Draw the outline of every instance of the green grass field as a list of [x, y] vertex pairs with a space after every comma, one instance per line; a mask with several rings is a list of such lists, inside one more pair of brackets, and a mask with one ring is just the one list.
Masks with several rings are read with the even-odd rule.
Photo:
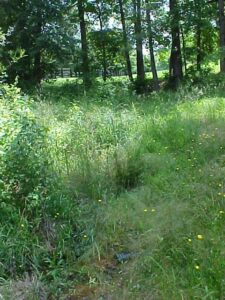
[[[91, 92], [84, 94], [81, 87], [69, 80], [46, 83], [30, 105], [33, 116], [40, 126], [46, 129], [47, 156], [50, 163], [48, 178], [54, 177], [55, 186], [50, 189], [49, 201], [44, 201], [44, 210], [33, 215], [20, 214], [13, 222], [19, 225], [16, 234], [9, 225], [2, 227], [1, 257], [11, 250], [19, 261], [13, 270], [18, 276], [13, 277], [7, 271], [1, 270], [2, 284], [1, 294], [7, 299], [13, 299], [11, 293], [19, 290], [20, 285], [30, 291], [26, 299], [39, 299], [42, 292], [51, 299], [67, 299], [68, 294], [73, 299], [141, 299], [166, 299], [225, 299], [225, 293], [225, 241], [224, 237], [225, 211], [225, 92], [224, 79], [216, 76], [201, 85], [184, 87], [176, 92], [163, 91], [144, 97], [137, 97], [130, 92], [127, 81], [110, 81], [106, 84], [98, 83]], [[121, 262], [115, 256], [126, 254], [128, 259]], [[13, 266], [11, 261], [3, 261], [6, 266]], [[42, 218], [48, 228], [43, 231]], [[33, 276], [30, 281], [26, 276]], [[38, 237], [33, 236], [34, 231]]]

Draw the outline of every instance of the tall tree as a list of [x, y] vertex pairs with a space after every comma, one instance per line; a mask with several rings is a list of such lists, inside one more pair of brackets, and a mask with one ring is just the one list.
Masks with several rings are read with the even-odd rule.
[[152, 76], [153, 76], [154, 86], [155, 90], [159, 90], [159, 82], [158, 77], [155, 60], [154, 49], [153, 35], [151, 21], [151, 12], [149, 2], [148, 0], [145, 0], [146, 6], [146, 17], [148, 33], [148, 40], [150, 56], [150, 60]]
[[[54, 65], [55, 61], [60, 59], [71, 50], [72, 46], [70, 35], [71, 28], [68, 19], [64, 17], [68, 13], [69, 6], [66, 0], [51, 0], [47, 1], [43, 0], [14, 0], [10, 1], [2, 1], [0, 8], [0, 14], [6, 18], [0, 18], [0, 27], [2, 27], [6, 37], [6, 50], [2, 59], [4, 62], [8, 76], [8, 81], [13, 82], [17, 76], [20, 85], [26, 87], [29, 85], [38, 84], [50, 71]], [[19, 48], [24, 50], [24, 57], [18, 61], [9, 63], [10, 52]]]
[[78, 0], [78, 10], [80, 26], [81, 41], [82, 51], [82, 65], [83, 81], [85, 89], [89, 89], [91, 85], [90, 69], [89, 65], [88, 50], [88, 45], [86, 29], [85, 15], [85, 11], [83, 2], [85, 1], [81, 0]]
[[182, 42], [182, 50], [183, 58], [184, 66], [185, 76], [187, 72], [187, 64], [186, 49], [186, 45], [184, 32], [182, 24], [180, 27]]
[[126, 61], [127, 71], [130, 81], [133, 81], [132, 69], [130, 57], [129, 50], [129, 45], [128, 41], [126, 25], [125, 18], [124, 10], [123, 5], [123, 0], [118, 0], [119, 2], [120, 14], [121, 18], [121, 22], [123, 31], [123, 35], [124, 51]]
[[183, 50], [185, 49], [187, 51], [183, 52], [183, 59], [184, 63], [189, 70], [196, 71], [202, 71], [204, 64], [203, 64], [206, 60], [216, 49], [218, 47], [217, 42], [218, 38], [216, 21], [218, 9], [216, 9], [216, 4], [217, 0], [182, 0], [180, 3], [180, 13], [182, 22], [182, 26], [180, 26], [182, 39], [185, 41], [185, 46], [183, 43]]
[[102, 0], [98, 0], [97, 2], [96, 0], [96, 10], [97, 16], [99, 23], [100, 27], [100, 31], [101, 35], [100, 34], [101, 40], [102, 56], [103, 74], [103, 80], [106, 81], [107, 79], [107, 67], [106, 50], [106, 46], [104, 36], [104, 23], [103, 25], [104, 19], [104, 4]]
[[202, 4], [201, 0], [195, 0], [194, 2], [195, 8], [196, 22], [195, 26], [196, 44], [196, 61], [197, 71], [201, 71], [201, 66], [203, 58], [202, 47], [202, 33], [203, 29], [202, 18]]
[[[94, 31], [90, 32], [89, 36], [89, 40], [91, 48], [91, 52], [93, 60], [93, 66], [94, 64], [96, 69], [101, 69], [103, 65], [103, 61], [106, 60], [107, 62], [107, 68], [112, 71], [118, 69], [119, 66], [125, 65], [125, 63], [122, 51], [123, 45], [123, 38], [121, 30], [112, 29], [108, 28], [106, 31], [106, 28], [103, 32], [99, 31]], [[104, 40], [105, 50], [104, 55], [103, 57], [102, 44], [102, 40]], [[107, 74], [107, 76], [109, 75], [111, 74]]]
[[170, 11], [170, 18], [171, 30], [172, 42], [170, 60], [170, 72], [169, 77], [170, 75], [170, 81], [173, 87], [175, 88], [178, 86], [179, 82], [183, 77], [182, 62], [181, 46], [180, 39], [180, 30], [179, 25], [180, 15], [177, 0], [171, 0], [169, 1]]
[[[34, 63], [33, 74], [35, 83], [41, 84], [40, 83], [42, 79], [44, 74], [43, 73], [44, 71], [42, 65], [42, 56], [41, 49], [39, 48], [37, 48], [34, 54]], [[41, 18], [37, 21], [35, 33], [37, 36], [41, 36], [42, 30], [42, 25]]]
[[221, 51], [220, 58], [220, 71], [224, 73], [225, 71], [225, 23], [224, 6], [224, 0], [218, 0], [219, 14], [219, 18], [220, 36], [220, 53]]
[[143, 47], [142, 27], [141, 16], [141, 0], [133, 0], [134, 18], [134, 28], [136, 44], [136, 51], [137, 71], [137, 80], [139, 87], [139, 93], [143, 93], [145, 88], [145, 71], [144, 66]]

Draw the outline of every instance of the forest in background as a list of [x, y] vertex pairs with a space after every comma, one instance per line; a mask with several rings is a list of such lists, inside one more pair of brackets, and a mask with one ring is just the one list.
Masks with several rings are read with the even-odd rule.
[[[37, 0], [29, 1], [3, 0], [0, 6], [0, 27], [4, 35], [1, 45], [1, 61], [6, 70], [7, 81], [11, 83], [17, 78], [21, 87], [25, 88], [38, 84], [60, 67], [70, 67], [81, 75], [86, 89], [90, 88], [96, 74], [101, 74], [105, 82], [113, 71], [122, 70], [129, 78], [138, 93], [159, 89], [160, 85], [157, 70], [167, 70], [169, 87], [176, 88], [183, 77], [192, 78], [204, 76], [220, 61], [220, 71], [225, 72], [225, 57], [224, 53], [225, 37], [224, 1], [188, 0], [166, 0], [158, 1], [124, 0], [112, 1], [90, 0], [85, 1], [57, 0], [45, 1]], [[153, 81], [149, 83], [146, 79], [146, 72], [152, 72]]]

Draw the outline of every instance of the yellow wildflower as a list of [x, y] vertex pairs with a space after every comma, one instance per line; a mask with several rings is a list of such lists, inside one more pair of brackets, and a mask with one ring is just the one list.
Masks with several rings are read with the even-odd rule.
[[200, 266], [199, 265], [195, 265], [195, 269], [198, 270], [200, 269]]
[[203, 235], [199, 234], [198, 236], [197, 234], [197, 239], [199, 240], [203, 240], [203, 238], [204, 240]]

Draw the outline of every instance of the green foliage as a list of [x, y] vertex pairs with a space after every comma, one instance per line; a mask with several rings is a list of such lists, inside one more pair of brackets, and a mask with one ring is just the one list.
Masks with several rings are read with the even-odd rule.
[[[2, 56], [2, 62], [7, 71], [8, 79], [9, 83], [13, 83], [17, 77], [20, 86], [26, 88], [40, 83], [41, 80], [55, 68], [56, 60], [63, 61], [62, 56], [66, 57], [71, 55], [73, 37], [72, 39], [70, 30], [74, 30], [69, 20], [64, 18], [64, 14], [68, 9], [69, 2], [65, 1], [38, 1], [34, 0], [32, 1], [3, 1], [0, 11], [2, 15], [0, 25], [5, 35], [6, 42]], [[12, 59], [12, 53], [16, 59]], [[23, 55], [19, 55], [22, 51]]]
[[[132, 170], [131, 177], [134, 181], [136, 177], [135, 170], [139, 170], [138, 175], [141, 179], [138, 186], [132, 186], [133, 190], [121, 195], [104, 206], [104, 219], [100, 211], [96, 232], [97, 236], [96, 240], [102, 257], [108, 257], [120, 249], [128, 249], [132, 253], [139, 253], [139, 257], [132, 263], [121, 268], [125, 274], [123, 281], [128, 290], [126, 295], [131, 295], [132, 299], [144, 299], [148, 294], [150, 288], [155, 293], [153, 297], [179, 299], [180, 295], [184, 297], [202, 297], [212, 295], [216, 298], [224, 297], [223, 271], [225, 266], [221, 264], [223, 243], [224, 205], [223, 200], [224, 174], [223, 167], [224, 145], [219, 132], [223, 132], [224, 126], [224, 98], [204, 99], [192, 103], [184, 102], [178, 103], [170, 102], [166, 109], [163, 103], [156, 106], [154, 110], [150, 106], [137, 135], [141, 137], [137, 142], [133, 140], [125, 149], [127, 156], [118, 151], [118, 155], [124, 166], [127, 157], [128, 170]], [[120, 178], [125, 181], [128, 173], [124, 171]], [[113, 295], [119, 295], [122, 291], [117, 292]]]
[[44, 280], [55, 280], [62, 275], [65, 265], [72, 265], [81, 251], [77, 245], [77, 241], [74, 236], [80, 232], [77, 219], [78, 213], [75, 202], [71, 201], [66, 190], [61, 191], [61, 182], [54, 171], [51, 153], [49, 152], [50, 142], [47, 128], [41, 125], [32, 111], [33, 102], [28, 97], [21, 95], [20, 90], [12, 86], [0, 85], [1, 94], [0, 103], [0, 187], [0, 219], [1, 229], [0, 234], [1, 238], [0, 257], [1, 261], [0, 272], [0, 277], [14, 279], [25, 276], [25, 273], [45, 274]]
[[[131, 96], [126, 89], [116, 89], [115, 82], [113, 93], [111, 84], [104, 84], [97, 92], [75, 100], [73, 104], [60, 103], [56, 104], [45, 102], [37, 105], [38, 113], [44, 122], [48, 123], [53, 136], [57, 134], [56, 159], [57, 165], [70, 188], [79, 199], [80, 216], [83, 221], [83, 229], [85, 251], [81, 258], [84, 273], [89, 277], [85, 279], [88, 288], [89, 281], [95, 282], [94, 287], [101, 287], [101, 295], [111, 293], [116, 300], [122, 294], [133, 299], [145, 299], [151, 290], [155, 298], [163, 299], [185, 297], [207, 297], [211, 295], [219, 298], [224, 296], [223, 277], [224, 266], [222, 262], [224, 211], [223, 195], [224, 180], [223, 163], [224, 145], [221, 133], [224, 129], [224, 98], [215, 95], [223, 95], [223, 78], [213, 77], [204, 86], [184, 87], [175, 93], [163, 92], [141, 99]], [[130, 262], [118, 267], [110, 280], [105, 279], [108, 266], [103, 264], [114, 264], [112, 256], [122, 250], [137, 254]], [[123, 281], [123, 287], [116, 290], [112, 287], [119, 282]], [[123, 92], [124, 105], [119, 100]], [[124, 275], [116, 276], [117, 271]]]
[[[13, 87], [2, 86], [1, 113], [2, 119], [1, 168], [1, 239], [0, 256], [2, 264], [0, 270], [1, 277], [6, 279], [5, 288], [10, 278], [11, 291], [17, 282], [27, 282], [25, 273], [31, 274], [35, 288], [34, 295], [40, 298], [41, 290], [55, 298], [71, 294], [79, 295], [79, 285], [88, 291], [94, 289], [97, 297], [110, 294], [116, 299], [123, 295], [132, 299], [148, 299], [150, 288], [154, 298], [165, 299], [214, 297], [223, 298], [224, 292], [223, 281], [224, 265], [222, 261], [224, 245], [223, 238], [224, 216], [224, 143], [223, 139], [225, 106], [224, 97], [224, 77], [213, 76], [208, 79], [207, 84], [182, 87], [175, 93], [162, 91], [142, 98], [131, 95], [126, 82], [112, 80], [107, 83], [96, 82], [96, 88], [84, 95], [77, 87], [78, 95], [73, 97], [74, 81], [45, 83], [37, 101], [33, 102], [23, 96]], [[134, 254], [129, 262], [116, 266], [113, 256], [122, 251]], [[69, 288], [75, 286], [77, 290], [70, 292]]]
[[[68, 0], [32, 1], [23, 0], [23, 1], [15, 0], [11, 1], [3, 1], [0, 10], [0, 27], [4, 34], [4, 47], [1, 47], [1, 62], [6, 70], [8, 82], [14, 83], [16, 79], [20, 87], [28, 89], [39, 84], [45, 77], [54, 76], [58, 67], [72, 67], [82, 78], [84, 74], [82, 61], [85, 56], [87, 62], [83, 64], [87, 67], [86, 81], [92, 81], [93, 74], [103, 75], [104, 81], [114, 72], [127, 72], [126, 68], [125, 49], [129, 50], [133, 72], [137, 72], [136, 63], [136, 58], [134, 46], [135, 42], [134, 30], [133, 1], [123, 1], [124, 18], [127, 25], [126, 33], [121, 30], [121, 18], [119, 4], [110, 0], [104, 1], [93, 1], [87, 0], [83, 1], [83, 12], [85, 16], [82, 26], [85, 30], [85, 41], [82, 46], [80, 35], [78, 31], [80, 20], [77, 6]], [[218, 46], [219, 36], [217, 26], [217, 6], [213, 3], [208, 4], [207, 0], [184, 1], [178, 4], [176, 10], [181, 17], [179, 27], [181, 41], [183, 69], [188, 70], [189, 79], [191, 74], [196, 79], [192, 70], [199, 71], [210, 62], [218, 63], [219, 55], [222, 51]], [[152, 38], [158, 70], [168, 69], [171, 44], [170, 36], [171, 32], [168, 10], [169, 1], [156, 2], [150, 2]], [[140, 34], [143, 40], [143, 46], [148, 41], [147, 24], [143, 17]], [[135, 82], [136, 90], [146, 91], [145, 82]], [[144, 50], [145, 69], [147, 67], [149, 56]], [[145, 10], [146, 2], [142, 1], [142, 9]], [[124, 35], [127, 41], [125, 44]], [[177, 20], [173, 21], [177, 24]]]
[[[123, 67], [124, 63], [123, 58], [121, 62], [121, 58], [122, 40], [122, 33], [118, 30], [106, 29], [108, 30], [100, 31], [94, 31], [90, 33], [90, 42], [94, 56], [95, 58], [96, 56], [96, 61], [99, 65], [96, 64], [95, 69], [97, 66], [100, 70], [104, 63], [104, 59], [106, 59], [107, 63], [107, 68], [113, 69], [117, 69]], [[102, 48], [104, 44], [105, 50], [105, 58], [103, 57], [103, 53]]]
[[136, 78], [133, 83], [132, 88], [136, 93], [138, 95], [145, 94], [153, 92], [154, 88], [154, 83], [152, 79], [147, 79], [145, 78], [144, 80], [140, 79]]
[[[5, 40], [5, 36], [1, 30], [0, 31], [0, 56], [2, 57], [4, 52]], [[5, 68], [3, 64], [1, 62], [0, 65], [0, 83], [4, 80], [5, 74]]]
[[26, 202], [32, 207], [36, 201], [35, 190], [38, 190], [40, 186], [44, 187], [46, 179], [45, 171], [48, 164], [46, 151], [45, 140], [46, 132], [37, 123], [33, 115], [29, 109], [29, 100], [20, 95], [18, 89], [13, 87], [3, 86], [1, 88], [2, 97], [0, 110], [1, 112], [1, 175], [5, 187], [2, 192], [1, 195], [3, 201], [10, 202], [19, 208], [23, 209]]

